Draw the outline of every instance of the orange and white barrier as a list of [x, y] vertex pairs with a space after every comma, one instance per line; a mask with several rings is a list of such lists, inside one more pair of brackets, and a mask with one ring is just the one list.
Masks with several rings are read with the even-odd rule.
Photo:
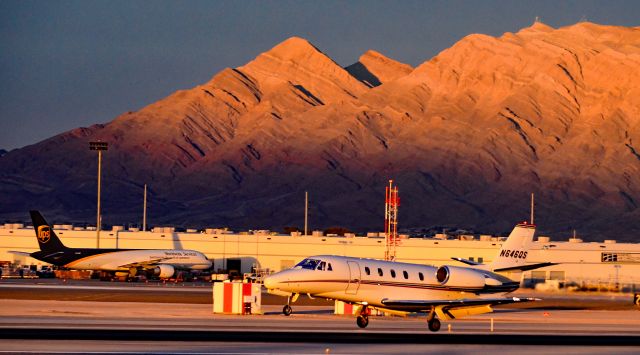
[[261, 284], [233, 282], [218, 282], [213, 284], [213, 313], [234, 314], [261, 314]]
[[[352, 304], [337, 300], [336, 299], [334, 306], [334, 314], [338, 315], [342, 315], [347, 314], [356, 315], [359, 311], [361, 305]], [[374, 309], [369, 308], [369, 315], [374, 316], [385, 316], [384, 312]]]

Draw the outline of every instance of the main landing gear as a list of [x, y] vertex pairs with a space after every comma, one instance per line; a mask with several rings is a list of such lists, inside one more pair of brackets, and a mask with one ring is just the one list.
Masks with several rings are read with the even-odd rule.
[[359, 327], [362, 328], [366, 328], [369, 322], [368, 317], [369, 316], [363, 315], [359, 315], [357, 318], [356, 322]]
[[435, 307], [432, 306], [431, 310], [427, 318], [428, 328], [433, 332], [437, 332], [441, 327], [441, 323], [435, 316]]
[[369, 322], [368, 315], [368, 308], [365, 306], [363, 306], [362, 309], [357, 317], [356, 321], [357, 325], [361, 328], [365, 328], [367, 327]]
[[436, 318], [434, 318], [434, 319], [428, 322], [428, 327], [430, 331], [437, 332], [441, 327], [441, 322]]

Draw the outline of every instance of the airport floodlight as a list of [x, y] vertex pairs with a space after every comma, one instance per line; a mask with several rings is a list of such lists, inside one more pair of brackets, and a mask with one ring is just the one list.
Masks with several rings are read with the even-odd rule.
[[98, 141], [94, 142], [89, 142], [89, 149], [91, 150], [104, 151], [108, 150], [108, 142], [105, 142]]
[[108, 151], [108, 143], [100, 141], [95, 141], [93, 142], [89, 142], [89, 149], [93, 150], [98, 152], [98, 167], [97, 186], [98, 184], [97, 193], [97, 211], [96, 234], [97, 248], [100, 248], [100, 241], [101, 219], [101, 214], [100, 210], [101, 204], [101, 169], [102, 151]]

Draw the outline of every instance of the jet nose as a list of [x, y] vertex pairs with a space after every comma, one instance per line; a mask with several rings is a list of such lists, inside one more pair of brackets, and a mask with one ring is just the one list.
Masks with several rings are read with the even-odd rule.
[[286, 271], [282, 271], [270, 275], [266, 277], [263, 281], [264, 285], [267, 289], [280, 289], [287, 288], [287, 284], [289, 280], [288, 274]]
[[270, 275], [265, 278], [264, 278], [263, 282], [264, 286], [268, 289], [271, 289], [275, 288], [278, 282], [277, 283], [276, 276], [274, 275]]

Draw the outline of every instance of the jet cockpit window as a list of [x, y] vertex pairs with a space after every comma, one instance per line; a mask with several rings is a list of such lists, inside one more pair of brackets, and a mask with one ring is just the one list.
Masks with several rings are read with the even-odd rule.
[[332, 268], [331, 263], [328, 263], [327, 266], [327, 271], [332, 271]]
[[306, 269], [315, 270], [318, 265], [320, 262], [320, 260], [314, 259], [305, 259], [299, 263], [295, 266], [295, 268], [299, 268]]
[[324, 271], [326, 268], [326, 262], [322, 261], [317, 265], [316, 270]]

